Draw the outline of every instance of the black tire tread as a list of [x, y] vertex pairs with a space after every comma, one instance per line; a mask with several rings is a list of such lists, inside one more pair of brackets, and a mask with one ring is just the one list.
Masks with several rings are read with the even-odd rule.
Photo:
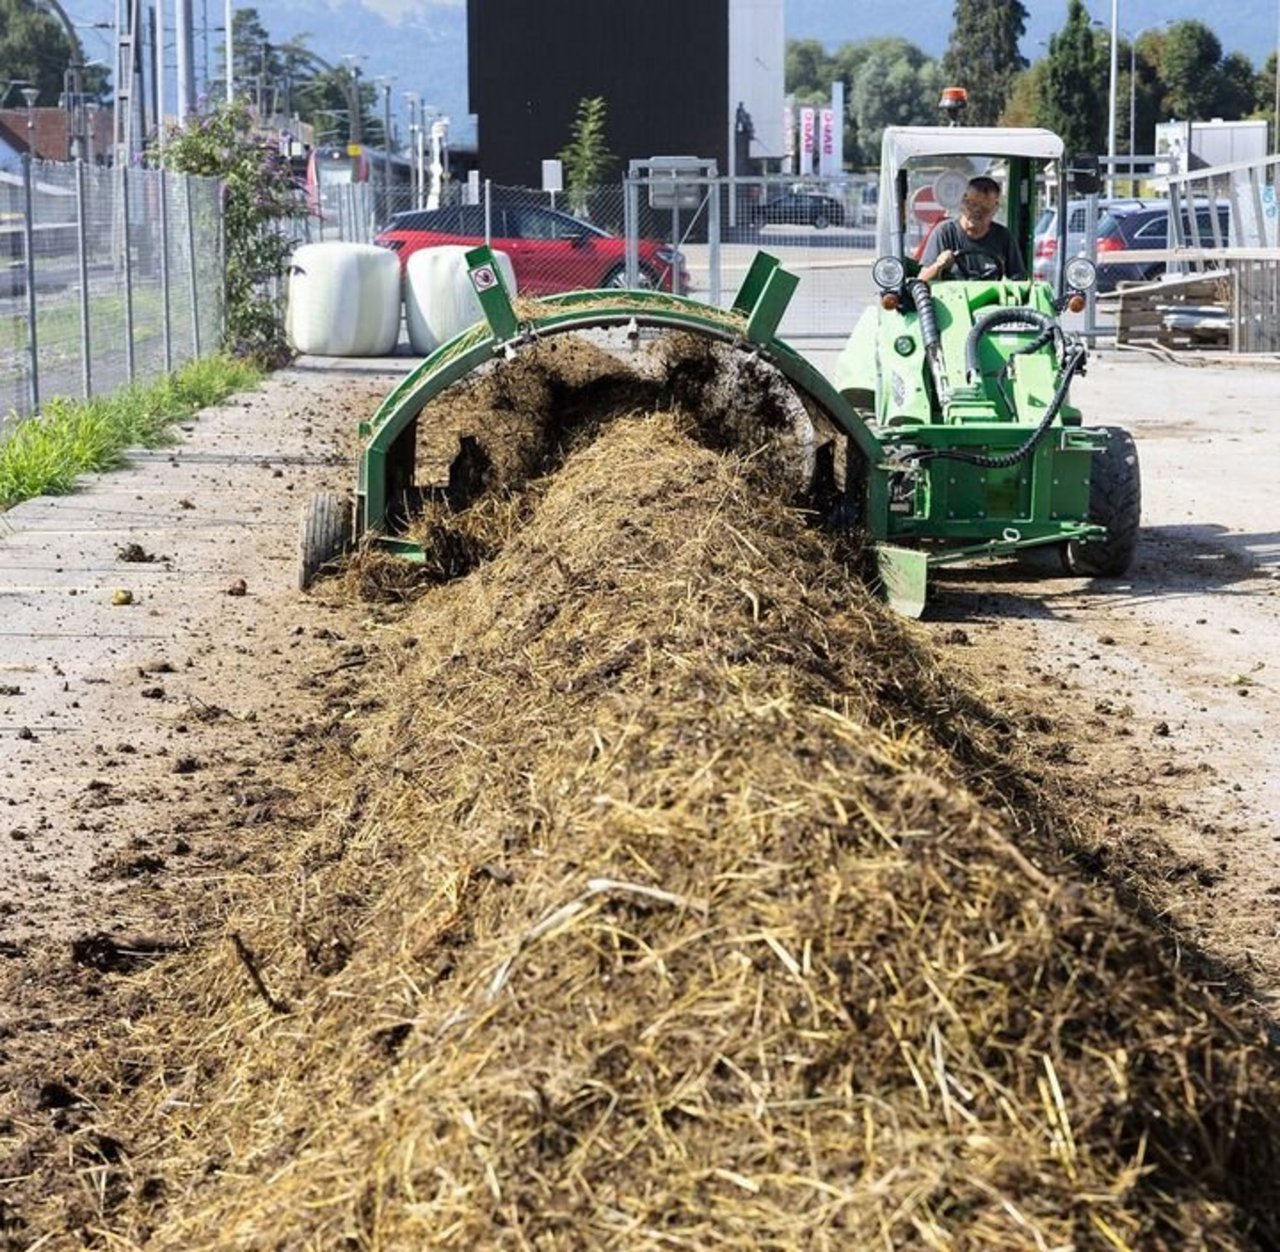
[[1101, 540], [1068, 542], [1063, 549], [1064, 564], [1070, 574], [1101, 577], [1119, 577], [1127, 573], [1136, 550], [1140, 527], [1141, 505], [1141, 478], [1137, 450], [1132, 435], [1120, 427], [1102, 427], [1109, 435], [1107, 448], [1095, 454], [1091, 471], [1089, 520], [1107, 528], [1107, 536]]
[[300, 591], [307, 591], [321, 570], [345, 551], [350, 539], [350, 505], [340, 493], [333, 491], [322, 491], [314, 494], [301, 511], [298, 542], [297, 586]]

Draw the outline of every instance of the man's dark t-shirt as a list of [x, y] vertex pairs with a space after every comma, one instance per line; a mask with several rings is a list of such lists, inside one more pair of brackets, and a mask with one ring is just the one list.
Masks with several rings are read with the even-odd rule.
[[941, 278], [1025, 278], [1025, 266], [1008, 230], [998, 222], [991, 222], [985, 234], [979, 239], [969, 238], [954, 219], [945, 219], [930, 235], [921, 259], [921, 267], [928, 266], [947, 248], [956, 254], [952, 267]]

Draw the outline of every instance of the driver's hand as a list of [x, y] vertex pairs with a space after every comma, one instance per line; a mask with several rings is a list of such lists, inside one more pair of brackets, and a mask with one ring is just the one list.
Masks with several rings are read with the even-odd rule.
[[938, 274], [946, 273], [953, 265], [955, 258], [954, 250], [948, 248], [940, 252], [936, 260]]

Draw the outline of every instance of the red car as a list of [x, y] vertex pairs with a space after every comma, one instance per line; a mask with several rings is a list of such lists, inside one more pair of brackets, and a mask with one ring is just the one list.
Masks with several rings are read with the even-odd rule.
[[[510, 256], [520, 295], [552, 294], [569, 290], [626, 286], [626, 241], [568, 213], [538, 205], [526, 204], [491, 208], [491, 247]], [[477, 246], [485, 242], [484, 206], [468, 205], [397, 213], [376, 236], [374, 242], [399, 253], [403, 266], [410, 255], [421, 248], [448, 245]], [[688, 278], [683, 255], [669, 245], [642, 239], [638, 243], [638, 286], [688, 293]]]

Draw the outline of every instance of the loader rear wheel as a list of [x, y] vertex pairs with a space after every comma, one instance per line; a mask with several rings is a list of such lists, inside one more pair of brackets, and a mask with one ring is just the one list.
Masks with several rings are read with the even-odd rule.
[[350, 541], [351, 525], [349, 504], [338, 492], [325, 491], [314, 494], [300, 514], [297, 571], [297, 585], [299, 590], [306, 591], [313, 583], [318, 573], [344, 551]]
[[1119, 577], [1128, 571], [1136, 549], [1140, 525], [1141, 486], [1138, 456], [1133, 437], [1120, 427], [1104, 428], [1109, 436], [1107, 448], [1094, 454], [1091, 470], [1089, 520], [1106, 528], [1106, 535], [1098, 539], [1066, 542], [1061, 549], [1064, 568], [1072, 575]]

